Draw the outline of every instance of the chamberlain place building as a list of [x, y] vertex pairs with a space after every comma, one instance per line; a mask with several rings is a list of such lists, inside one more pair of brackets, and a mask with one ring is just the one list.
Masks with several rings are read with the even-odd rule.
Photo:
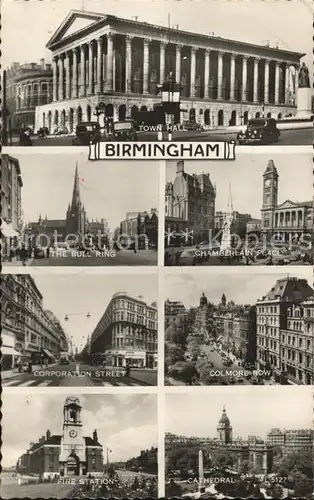
[[156, 95], [157, 86], [165, 82], [171, 73], [181, 87], [181, 120], [194, 120], [205, 126], [224, 126], [240, 124], [242, 120], [246, 123], [248, 119], [265, 115], [279, 119], [286, 115], [294, 115], [296, 111], [296, 96], [298, 88], [298, 75], [300, 60], [303, 54], [267, 45], [256, 45], [244, 42], [225, 39], [213, 34], [202, 34], [183, 31], [177, 26], [171, 29], [141, 21], [136, 17], [125, 19], [105, 14], [72, 10], [48, 41], [47, 46], [52, 55], [53, 85], [53, 102], [36, 107], [36, 129], [45, 126], [52, 130], [58, 127], [66, 127], [72, 132], [81, 121], [90, 121], [99, 102], [105, 103], [105, 116], [120, 120], [136, 116], [138, 111], [154, 110], [154, 105], [160, 103], [160, 97]]

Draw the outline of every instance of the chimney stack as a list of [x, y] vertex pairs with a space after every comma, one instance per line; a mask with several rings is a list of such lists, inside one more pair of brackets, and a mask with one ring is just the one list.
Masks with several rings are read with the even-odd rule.
[[43, 69], [44, 71], [45, 67], [45, 62], [44, 58], [41, 58], [40, 61], [41, 69]]
[[180, 173], [184, 173], [184, 162], [185, 161], [181, 160], [177, 162], [177, 174]]
[[51, 436], [51, 434], [50, 430], [47, 430], [46, 433], [46, 440], [49, 440]]
[[97, 431], [96, 428], [93, 432], [93, 440], [96, 442], [98, 442], [98, 438]]

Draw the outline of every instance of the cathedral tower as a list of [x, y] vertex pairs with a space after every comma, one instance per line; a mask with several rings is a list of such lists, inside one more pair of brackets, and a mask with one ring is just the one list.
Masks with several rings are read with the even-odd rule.
[[226, 444], [232, 442], [232, 428], [230, 424], [230, 421], [226, 413], [225, 406], [223, 409], [222, 415], [217, 426], [218, 438], [221, 443]]
[[80, 186], [78, 170], [78, 166], [76, 165], [73, 188], [72, 199], [71, 204], [69, 204], [66, 217], [66, 235], [73, 234], [77, 235], [81, 237], [84, 236], [86, 229], [86, 213], [80, 197]]
[[266, 233], [269, 237], [272, 235], [275, 221], [274, 222], [275, 212], [276, 208], [278, 204], [278, 179], [279, 175], [275, 166], [273, 160], [269, 160], [267, 167], [263, 175], [263, 203], [261, 211], [261, 227], [262, 233]]

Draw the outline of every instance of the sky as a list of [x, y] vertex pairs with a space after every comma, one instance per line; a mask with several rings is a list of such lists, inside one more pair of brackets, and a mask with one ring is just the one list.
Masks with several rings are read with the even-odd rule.
[[101, 161], [93, 162], [88, 160], [87, 155], [66, 154], [52, 155], [47, 154], [37, 154], [16, 155], [20, 161], [23, 182], [22, 193], [22, 205], [24, 222], [37, 222], [40, 214], [44, 217], [46, 213], [48, 219], [60, 219], [65, 220], [67, 208], [72, 198], [75, 169], [77, 163], [80, 179], [80, 185], [81, 199], [84, 205], [89, 220], [103, 217], [107, 219], [111, 231], [115, 230], [126, 217], [126, 212], [137, 212], [150, 211], [151, 208], [158, 209], [158, 161], [131, 161]]
[[[69, 338], [73, 337], [72, 342], [81, 350], [86, 343], [87, 336], [91, 334], [105, 311], [114, 293], [125, 292], [135, 298], [141, 296], [150, 304], [157, 300], [157, 274], [139, 274], [135, 275], [129, 274], [96, 274], [90, 275], [84, 271], [69, 275], [51, 274], [37, 275], [33, 278], [43, 296], [43, 307], [52, 311], [60, 321]], [[68, 322], [64, 320], [66, 314], [69, 318]], [[85, 317], [89, 312], [90, 318]]]
[[[39, 61], [42, 57], [51, 62], [51, 53], [45, 47], [48, 41], [63, 21], [71, 9], [83, 10], [115, 15], [129, 19], [136, 15], [140, 20], [168, 27], [168, 14], [170, 14], [170, 25], [179, 24], [179, 29], [206, 34], [214, 32], [216, 36], [257, 44], [274, 46], [278, 43], [280, 48], [307, 54], [305, 60], [310, 68], [312, 62], [312, 20], [313, 4], [311, 0], [276, 1], [248, 0], [165, 0], [48, 0], [42, 1], [2, 0], [2, 63], [4, 68], [14, 61], [21, 62]], [[34, 19], [41, 19], [38, 23], [31, 22]], [[195, 4], [200, 15], [196, 15]]]
[[[94, 429], [97, 429], [98, 440], [103, 447], [105, 461], [107, 447], [113, 452], [109, 454], [109, 461], [122, 461], [139, 455], [141, 450], [157, 446], [157, 399], [155, 395], [142, 395], [136, 394], [110, 395], [98, 394], [88, 395], [78, 395], [82, 406], [82, 417], [84, 436], [92, 436]], [[62, 435], [63, 407], [66, 395], [45, 394], [28, 396], [7, 394], [2, 394], [2, 460], [2, 465], [6, 467], [15, 465], [17, 460], [27, 449], [31, 441], [35, 442], [49, 430], [53, 434]]]
[[181, 301], [187, 308], [199, 306], [200, 295], [204, 292], [209, 302], [216, 304], [220, 303], [223, 292], [228, 301], [233, 301], [237, 304], [254, 304], [273, 287], [277, 279], [286, 278], [288, 273], [289, 276], [307, 280], [310, 286], [313, 286], [313, 274], [309, 266], [300, 267], [284, 272], [280, 273], [277, 269], [271, 270], [265, 268], [261, 269], [233, 268], [229, 268], [213, 270], [205, 275], [199, 274], [174, 274], [166, 273], [165, 286], [165, 297], [171, 300]]
[[217, 437], [217, 425], [222, 413], [224, 405], [233, 430], [233, 438], [241, 437], [245, 439], [249, 435], [255, 435], [262, 438], [266, 438], [267, 433], [271, 428], [292, 429], [312, 429], [313, 405], [312, 388], [308, 386], [286, 386], [242, 387], [230, 387], [212, 387], [206, 392], [171, 394], [166, 394], [165, 431], [174, 433], [178, 435], [205, 437]]
[[[235, 161], [221, 161], [217, 162], [203, 161], [184, 161], [184, 171], [189, 174], [209, 173], [212, 183], [216, 185], [216, 196], [215, 211], [226, 211], [229, 197], [229, 183], [231, 187], [232, 197], [234, 210], [243, 213], [249, 213], [254, 218], [261, 218], [263, 176], [269, 160], [273, 160], [279, 174], [278, 185], [278, 204], [282, 203], [288, 199], [297, 202], [313, 200], [313, 174], [312, 170], [313, 164], [313, 155], [305, 153], [301, 154], [289, 153], [280, 154], [262, 153], [249, 155], [237, 153]], [[166, 165], [166, 182], [173, 181], [176, 174], [176, 162], [168, 161]], [[299, 174], [297, 183], [295, 173], [297, 167]]]

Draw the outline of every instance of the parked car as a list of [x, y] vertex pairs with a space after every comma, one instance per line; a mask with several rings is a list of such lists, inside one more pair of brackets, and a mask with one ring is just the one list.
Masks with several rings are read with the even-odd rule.
[[271, 118], [256, 118], [248, 121], [246, 130], [239, 132], [237, 136], [238, 143], [241, 145], [244, 144], [267, 144], [278, 141], [280, 137], [280, 132], [277, 127], [277, 123], [275, 119]]
[[188, 131], [194, 131], [192, 130], [200, 131], [202, 130], [202, 126], [198, 123], [194, 121], [191, 121], [187, 120], [189, 121], [184, 121], [182, 124], [184, 128]]
[[92, 142], [98, 142], [101, 138], [101, 130], [99, 122], [94, 122], [82, 122], [76, 126], [76, 137], [72, 141], [72, 145], [88, 145]]
[[34, 249], [34, 259], [46, 258], [45, 257], [45, 250], [44, 248], [36, 247]]
[[121, 141], [137, 141], [137, 138], [136, 123], [134, 120], [130, 119], [128, 120], [113, 122], [112, 135], [109, 136], [110, 140]]

